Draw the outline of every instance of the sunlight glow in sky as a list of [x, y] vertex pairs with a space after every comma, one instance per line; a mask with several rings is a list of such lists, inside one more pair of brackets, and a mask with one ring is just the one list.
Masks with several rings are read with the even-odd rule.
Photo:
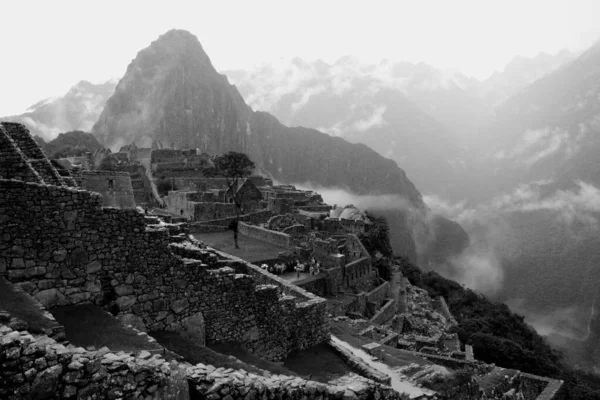
[[7, 1], [0, 3], [0, 48], [2, 52], [0, 67], [0, 116], [19, 113], [43, 98], [62, 94], [80, 80], [99, 82], [124, 75], [127, 66], [137, 53], [163, 33], [173, 28], [186, 29], [196, 35], [218, 70], [247, 68], [259, 63], [283, 57], [300, 57], [309, 61], [320, 59], [332, 63], [341, 56], [351, 54], [366, 62], [378, 62], [383, 58], [398, 61], [425, 62], [439, 68], [454, 68], [483, 80], [495, 70], [500, 70], [516, 55], [533, 56], [542, 51], [553, 53], [565, 48], [577, 51], [589, 46], [600, 37], [600, 25], [596, 20], [600, 12], [600, 0], [399, 0], [385, 1], [289, 0], [149, 1], [128, 0], [92, 2], [85, 0], [29, 0]]

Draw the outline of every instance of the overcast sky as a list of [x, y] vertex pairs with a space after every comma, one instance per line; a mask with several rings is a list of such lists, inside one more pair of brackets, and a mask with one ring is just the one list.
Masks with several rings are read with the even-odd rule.
[[495, 70], [500, 70], [516, 55], [532, 56], [541, 51], [554, 53], [563, 48], [578, 50], [588, 46], [600, 37], [600, 25], [596, 22], [600, 11], [600, 0], [403, 0], [381, 1], [286, 0], [136, 1], [1, 0], [0, 47], [0, 116], [18, 113], [43, 98], [64, 93], [79, 80], [98, 82], [122, 76], [137, 52], [148, 45], [161, 34], [172, 28], [187, 29], [197, 36], [218, 70], [250, 67], [255, 64], [277, 58], [298, 56], [309, 61], [320, 59], [331, 62], [344, 55], [351, 54], [366, 62], [377, 62], [383, 58], [394, 60], [422, 61], [440, 68], [455, 68], [478, 78], [485, 78]]

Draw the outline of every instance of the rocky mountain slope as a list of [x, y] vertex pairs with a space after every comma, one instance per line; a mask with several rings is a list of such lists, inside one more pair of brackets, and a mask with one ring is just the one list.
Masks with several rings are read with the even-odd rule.
[[[140, 51], [117, 86], [92, 131], [106, 146], [117, 148], [126, 143], [136, 142], [140, 146], [149, 146], [154, 139], [181, 148], [195, 147], [211, 153], [221, 153], [231, 150], [245, 152], [256, 164], [258, 169], [278, 181], [300, 184], [304, 183], [322, 187], [334, 187], [358, 194], [386, 194], [397, 195], [396, 204], [390, 206], [398, 211], [398, 220], [405, 232], [419, 226], [419, 232], [435, 235], [428, 230], [426, 219], [427, 211], [420, 193], [394, 161], [385, 158], [363, 144], [352, 144], [338, 137], [333, 137], [313, 129], [285, 126], [270, 114], [252, 110], [244, 101], [235, 86], [231, 85], [225, 76], [217, 72], [196, 37], [185, 31], [173, 30], [161, 36], [147, 48]], [[403, 253], [417, 254], [415, 239], [398, 247]]]
[[498, 171], [497, 175], [505, 185], [511, 185], [519, 182], [543, 179], [550, 179], [563, 181], [580, 179], [600, 184], [600, 164], [595, 160], [600, 144], [597, 133], [600, 129], [600, 72], [597, 67], [600, 60], [600, 44], [597, 44], [575, 59], [530, 85], [506, 101], [497, 109], [495, 117], [486, 128], [487, 155], [492, 155], [494, 163], [491, 167]]
[[89, 131], [96, 121], [108, 98], [113, 94], [116, 83], [114, 79], [101, 84], [95, 84], [85, 81], [81, 81], [75, 85], [63, 96], [43, 100], [33, 105], [24, 114], [13, 116], [1, 117], [0, 120], [14, 122], [20, 122], [26, 124], [32, 133], [47, 140], [53, 140], [58, 133], [78, 130]]
[[506, 65], [503, 71], [496, 71], [488, 78], [482, 82], [482, 93], [484, 97], [492, 106], [496, 106], [508, 99], [530, 84], [558, 68], [565, 63], [575, 58], [575, 54], [568, 50], [564, 49], [555, 54], [550, 54], [545, 52], [541, 52], [534, 57], [530, 57], [517, 56]]

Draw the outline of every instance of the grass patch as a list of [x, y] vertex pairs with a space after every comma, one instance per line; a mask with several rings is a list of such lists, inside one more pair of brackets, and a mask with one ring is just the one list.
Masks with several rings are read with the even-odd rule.
[[305, 350], [304, 351], [291, 354], [286, 360], [284, 366], [290, 370], [303, 377], [319, 382], [326, 383], [354, 371], [344, 361], [329, 345], [323, 343]]
[[105, 346], [114, 351], [129, 351], [134, 352], [144, 350], [153, 350], [161, 348], [155, 343], [150, 343], [145, 335], [138, 335], [137, 332], [122, 325], [118, 320], [95, 305], [89, 304], [84, 304], [80, 305], [63, 307], [58, 307], [50, 310], [58, 322], [59, 322], [65, 327], [67, 340], [77, 346], [84, 347], [93, 346], [98, 349]]
[[286, 250], [286, 249], [252, 238], [241, 235], [238, 236], [239, 249], [235, 248], [232, 231], [223, 231], [225, 232], [207, 233], [197, 233], [192, 235], [197, 239], [212, 247], [250, 262], [254, 263], [266, 260], [275, 259], [279, 257], [279, 253]]
[[0, 309], [7, 311], [10, 315], [19, 319], [28, 324], [28, 330], [32, 333], [44, 333], [44, 329], [48, 329], [59, 325], [57, 322], [45, 317], [39, 308], [35, 300], [25, 293], [20, 291], [16, 291], [13, 286], [8, 283], [4, 279], [0, 279]]
[[[294, 373], [277, 364], [263, 360], [244, 351], [239, 346], [222, 344], [209, 347], [202, 346], [190, 340], [183, 338], [178, 332], [162, 331], [151, 332], [151, 334], [161, 345], [174, 352], [182, 356], [187, 361], [193, 364], [201, 363], [218, 367], [237, 369], [242, 369], [260, 375], [264, 374], [263, 370], [278, 374], [295, 375]], [[240, 360], [239, 362], [230, 358], [229, 356], [234, 356]]]

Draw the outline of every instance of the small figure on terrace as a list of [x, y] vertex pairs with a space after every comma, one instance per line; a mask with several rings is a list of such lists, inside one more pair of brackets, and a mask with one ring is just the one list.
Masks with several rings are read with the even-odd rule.
[[235, 219], [231, 221], [231, 222], [229, 225], [229, 230], [230, 228], [233, 232], [234, 236], [235, 248], [238, 249], [239, 249], [238, 242], [238, 221]]
[[297, 273], [297, 278], [300, 278], [300, 272], [303, 272], [305, 268], [304, 264], [301, 264], [299, 260], [297, 260], [295, 269]]

